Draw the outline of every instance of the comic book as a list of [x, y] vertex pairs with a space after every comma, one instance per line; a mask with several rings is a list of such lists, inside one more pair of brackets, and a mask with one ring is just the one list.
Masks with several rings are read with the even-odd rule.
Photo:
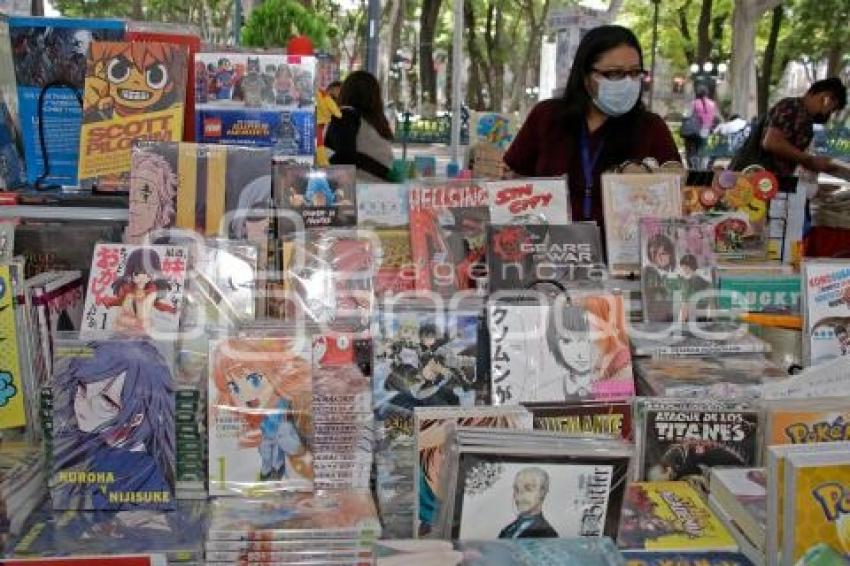
[[800, 314], [801, 298], [801, 278], [799, 273], [736, 274], [727, 270], [721, 269], [717, 275], [719, 293], [718, 308], [722, 310], [737, 309], [743, 309], [749, 312], [785, 314]]
[[723, 466], [736, 467], [754, 467], [760, 463], [760, 426], [762, 419], [760, 411], [750, 402], [717, 400], [646, 398], [640, 398], [636, 407], [638, 425], [636, 435], [640, 464], [637, 474], [642, 481], [681, 480], [700, 475], [705, 467]]
[[533, 429], [560, 432], [572, 435], [601, 435], [629, 441], [633, 440], [633, 414], [631, 401], [583, 401], [581, 402], [544, 403], [523, 403], [523, 406], [533, 414]]
[[175, 403], [172, 365], [155, 343], [145, 338], [86, 340], [73, 339], [57, 341], [52, 382], [52, 429], [53, 455], [50, 470], [50, 485], [54, 509], [96, 510], [173, 509], [175, 482]]
[[489, 223], [489, 198], [486, 189], [474, 181], [422, 181], [410, 185], [409, 196], [409, 211], [411, 246], [411, 253], [416, 272], [416, 289], [443, 293], [450, 293], [460, 290], [483, 290], [486, 286], [486, 227]]
[[604, 399], [623, 399], [635, 395], [631, 358], [625, 328], [625, 318], [622, 296], [613, 294], [586, 294], [569, 302], [558, 300], [551, 304], [515, 304], [505, 301], [496, 301], [490, 305], [488, 314], [491, 358], [491, 385], [494, 403], [507, 404]]
[[16, 301], [12, 275], [8, 264], [0, 264], [0, 335], [5, 346], [0, 351], [0, 366], [3, 370], [0, 374], [0, 400], [0, 429], [4, 429], [21, 427], [27, 424], [25, 405], [25, 387], [22, 372], [21, 359], [18, 342], [19, 338], [18, 334], [19, 330], [14, 306]]
[[226, 495], [264, 493], [292, 490], [311, 490], [313, 485], [312, 370], [310, 344], [299, 344], [295, 338], [254, 336], [211, 340], [210, 345], [209, 372], [209, 495]]
[[271, 193], [271, 153], [270, 149], [203, 144], [164, 142], [142, 142], [135, 145], [132, 151], [129, 204], [128, 243], [142, 243], [145, 236], [156, 230], [173, 227], [197, 231], [206, 236], [224, 236], [234, 239], [248, 239], [267, 246]]
[[187, 249], [179, 246], [140, 246], [125, 244], [97, 244], [92, 262], [80, 336], [88, 338], [107, 336], [116, 332], [156, 335], [173, 335], [178, 328], [185, 289]]
[[571, 216], [566, 178], [554, 179], [526, 179], [507, 181], [495, 181], [483, 183], [489, 194], [490, 219], [492, 224], [498, 225], [515, 223], [520, 224], [570, 224]]
[[641, 254], [639, 244], [639, 220], [644, 217], [673, 218], [682, 216], [681, 203], [681, 177], [675, 174], [665, 173], [651, 174], [639, 173], [637, 174], [603, 174], [601, 179], [605, 224], [605, 238], [610, 270], [614, 275], [627, 275], [637, 273], [641, 266]]
[[[337, 165], [322, 169], [313, 169], [309, 166], [292, 164], [276, 160], [273, 165], [273, 187], [276, 205], [280, 211], [291, 211], [300, 216], [304, 228], [337, 227], [353, 227], [357, 221], [357, 212], [355, 186], [355, 167], [348, 165]], [[278, 235], [282, 240], [299, 228], [289, 217], [278, 216]]]
[[32, 301], [34, 309], [34, 319], [38, 326], [40, 354], [45, 365], [45, 375], [43, 380], [39, 380], [39, 386], [44, 385], [47, 377], [52, 374], [53, 346], [53, 338], [57, 332], [80, 331], [84, 301], [84, 283], [80, 271], [69, 271], [67, 272], [49, 272], [42, 275], [47, 277], [36, 277], [26, 282], [33, 285]]
[[630, 338], [634, 355], [638, 357], [682, 356], [695, 357], [716, 356], [722, 354], [741, 354], [770, 353], [772, 349], [770, 344], [750, 333], [747, 324], [728, 321], [699, 322], [692, 320], [685, 323], [652, 322], [631, 324], [630, 329]]
[[503, 114], [491, 112], [473, 112], [470, 127], [470, 136], [469, 145], [474, 146], [478, 144], [488, 144], [502, 151], [507, 151], [519, 129], [516, 116], [512, 114]]
[[787, 373], [762, 355], [715, 355], [679, 357], [664, 356], [651, 358], [639, 358], [633, 362], [641, 393], [646, 396], [691, 398], [700, 397], [723, 398], [742, 398], [757, 399], [762, 397], [762, 390], [765, 383], [777, 382], [787, 378]]
[[695, 552], [734, 552], [738, 550], [734, 539], [721, 522], [704, 503], [697, 492], [686, 482], [679, 481], [633, 482], [627, 490], [617, 538], [619, 548], [627, 557], [634, 551]]
[[765, 430], [765, 443], [769, 446], [788, 444], [804, 444], [845, 441], [850, 437], [850, 403], [841, 398], [824, 398], [820, 399], [794, 399], [770, 401], [765, 404], [766, 425]]
[[850, 262], [843, 260], [805, 260], [801, 267], [803, 298], [803, 315], [804, 321], [803, 352], [807, 365], [814, 366], [830, 360], [850, 354]]
[[315, 83], [316, 62], [314, 57], [294, 56], [270, 53], [232, 52], [203, 52], [195, 54], [196, 140], [200, 142], [271, 147], [276, 156], [313, 156], [315, 149]]
[[765, 549], [767, 518], [767, 474], [765, 468], [712, 468], [710, 472], [709, 489], [711, 496], [752, 544], [763, 553]]
[[57, 271], [80, 270], [86, 278], [91, 268], [95, 245], [99, 242], [121, 242], [126, 226], [126, 221], [100, 221], [59, 220], [55, 221], [22, 222], [15, 227], [15, 238], [14, 245], [15, 255], [25, 259], [26, 277], [49, 271]]
[[641, 282], [641, 294], [644, 310], [644, 319], [648, 322], [682, 322], [696, 319], [700, 313], [712, 308], [714, 299], [714, 271], [716, 264], [711, 242], [712, 227], [704, 218], [696, 217], [669, 219], [661, 219], [653, 217], [641, 217], [639, 223]]
[[826, 545], [839, 553], [846, 561], [850, 556], [850, 542], [848, 538], [846, 512], [848, 498], [850, 494], [850, 460], [846, 453], [834, 452], [789, 454], [785, 460], [784, 474], [785, 478], [782, 554], [784, 564], [793, 564], [815, 550], [819, 545]]
[[130, 184], [130, 161], [132, 144], [138, 140], [180, 141], [183, 131], [183, 118], [188, 68], [188, 55], [186, 47], [168, 43], [114, 42], [94, 41], [91, 45], [88, 54], [83, 105], [83, 121], [80, 138], [79, 180], [81, 188], [101, 192], [128, 192]]
[[533, 289], [542, 291], [559, 292], [571, 287], [583, 287], [600, 288], [607, 275], [598, 226], [594, 223], [581, 222], [568, 225], [492, 225], [488, 230], [490, 292]]
[[[18, 91], [19, 123], [33, 125], [43, 123], [49, 171], [45, 172], [45, 165], [40, 144], [40, 127], [22, 128], [25, 161], [27, 165], [27, 182], [34, 183], [46, 175], [43, 181], [48, 184], [77, 185], [82, 114], [80, 100], [83, 94], [87, 56], [92, 41], [121, 41], [124, 36], [124, 22], [119, 20], [13, 17], [9, 21], [16, 82]], [[63, 85], [49, 88], [44, 96], [44, 108], [39, 112], [39, 99], [45, 87], [55, 83]]]

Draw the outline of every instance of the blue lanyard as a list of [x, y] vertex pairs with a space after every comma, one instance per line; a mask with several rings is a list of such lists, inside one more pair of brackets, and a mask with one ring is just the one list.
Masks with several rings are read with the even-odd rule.
[[579, 141], [584, 181], [583, 214], [583, 220], [590, 220], [592, 211], [592, 190], [594, 182], [594, 171], [601, 154], [604, 144], [604, 140], [601, 141], [593, 156], [590, 155], [590, 143], [586, 124], [582, 124], [581, 135]]

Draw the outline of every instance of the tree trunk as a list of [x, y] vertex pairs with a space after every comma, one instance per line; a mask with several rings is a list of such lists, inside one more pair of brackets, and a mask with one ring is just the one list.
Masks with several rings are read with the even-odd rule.
[[773, 8], [771, 19], [771, 25], [769, 37], [765, 50], [761, 72], [759, 77], [757, 99], [757, 110], [759, 116], [766, 114], [768, 110], [770, 89], [779, 33], [781, 29], [784, 12], [782, 5]]
[[[523, 101], [525, 94], [525, 89], [529, 86], [537, 86], [539, 79], [535, 78], [539, 71], [539, 65], [532, 64], [539, 58], [542, 47], [542, 41], [545, 30], [545, 23], [551, 0], [544, 0], [539, 20], [534, 11], [535, 2], [531, 1], [523, 5], [523, 13], [529, 24], [530, 36], [525, 53], [518, 71], [515, 76], [512, 100], [508, 110], [512, 112], [524, 107]], [[529, 82], [529, 70], [538, 72], [533, 72]]]
[[827, 63], [827, 71], [826, 76], [831, 77], [838, 76], [841, 70], [842, 57], [844, 52], [843, 46], [832, 45], [826, 53]]
[[695, 52], [693, 48], [693, 44], [689, 26], [688, 12], [691, 0], [687, 0], [684, 4], [677, 9], [678, 23], [681, 34], [686, 43], [684, 49], [687, 62], [693, 62], [695, 59]]
[[[405, 20], [406, 4], [406, 0], [394, 0], [395, 12], [391, 14], [390, 24], [391, 28], [389, 47], [389, 54], [390, 62], [392, 62], [401, 46], [401, 38]], [[389, 96], [390, 100], [397, 101], [401, 100], [401, 76], [406, 71], [399, 69], [397, 76], [389, 81]]]
[[144, 20], [144, 15], [143, 4], [142, 0], [133, 0], [132, 5], [131, 18], [137, 21], [140, 21]]
[[728, 59], [729, 55], [723, 49], [723, 40], [724, 30], [728, 16], [725, 14], [712, 19], [712, 49], [717, 46], [716, 54], [719, 60], [723, 60]]
[[470, 107], [475, 110], [483, 110], [485, 102], [482, 93], [482, 83], [480, 74], [479, 63], [482, 59], [481, 53], [478, 47], [476, 31], [477, 27], [473, 3], [473, 0], [464, 0], [464, 23], [466, 28], [466, 32], [469, 72], [469, 82], [467, 90], [467, 100]]
[[712, 39], [710, 35], [711, 20], [713, 0], [703, 0], [697, 30], [697, 40], [696, 59], [697, 63], [701, 65], [707, 61], [711, 57], [712, 43]]
[[781, 0], [735, 0], [733, 15], [733, 32], [731, 70], [732, 104], [732, 111], [747, 119], [753, 116], [757, 112], [755, 97], [756, 93], [755, 76], [755, 40], [758, 21], [764, 12], [775, 7], [780, 4]]
[[420, 53], [420, 70], [421, 86], [426, 101], [435, 107], [437, 103], [437, 80], [433, 57], [434, 38], [436, 30], [436, 26], [442, 0], [423, 0], [420, 17], [420, 43], [419, 47]]

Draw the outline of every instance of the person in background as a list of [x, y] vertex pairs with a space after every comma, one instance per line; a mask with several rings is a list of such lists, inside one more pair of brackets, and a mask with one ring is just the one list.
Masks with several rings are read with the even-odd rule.
[[514, 175], [532, 177], [546, 177], [568, 175], [570, 201], [573, 220], [596, 221], [604, 231], [603, 209], [600, 186], [600, 174], [629, 160], [641, 160], [652, 157], [660, 163], [681, 160], [671, 133], [661, 117], [646, 110], [641, 101], [642, 81], [646, 76], [640, 44], [630, 29], [619, 26], [602, 26], [591, 30], [584, 36], [578, 48], [563, 97], [544, 101], [534, 107], [504, 157], [504, 162]]
[[718, 118], [717, 106], [714, 100], [709, 97], [708, 90], [703, 86], [696, 88], [696, 95], [691, 106], [691, 115], [696, 117], [699, 127], [699, 131], [696, 135], [685, 138], [687, 160], [689, 168], [696, 169], [703, 169], [703, 163], [702, 152], [706, 145], [707, 140]]
[[832, 77], [814, 82], [803, 97], [785, 98], [772, 107], [766, 116], [760, 120], [733, 159], [731, 166], [733, 170], [740, 171], [751, 165], [757, 164], [780, 176], [793, 175], [798, 165], [816, 172], [831, 172], [835, 167], [829, 157], [811, 154], [806, 151], [814, 137], [814, 124], [825, 124], [832, 114], [845, 108], [847, 100], [847, 89], [838, 77]]
[[379, 83], [373, 75], [365, 71], [355, 71], [348, 76], [341, 86], [339, 101], [342, 116], [331, 120], [325, 136], [325, 145], [334, 152], [330, 157], [330, 164], [349, 164], [357, 166], [357, 181], [370, 182], [387, 181], [391, 179], [391, 169], [393, 160], [392, 145], [393, 135], [383, 109]]
[[714, 129], [714, 133], [725, 138], [728, 148], [733, 152], [738, 150], [749, 135], [750, 131], [749, 122], [742, 118], [737, 114], [732, 114], [727, 122], [722, 122]]
[[333, 81], [327, 86], [326, 91], [333, 99], [338, 105], [339, 99], [342, 83], [339, 81]]

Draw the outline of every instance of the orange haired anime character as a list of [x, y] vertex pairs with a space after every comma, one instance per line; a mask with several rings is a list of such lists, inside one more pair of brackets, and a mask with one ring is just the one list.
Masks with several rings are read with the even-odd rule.
[[85, 85], [84, 114], [99, 113], [108, 119], [115, 115], [125, 117], [167, 108], [176, 103], [183, 103], [185, 96], [185, 80], [175, 80], [187, 74], [187, 53], [184, 47], [163, 43], [92, 42], [90, 50]]
[[214, 349], [210, 362], [213, 368], [212, 379], [219, 395], [211, 402], [221, 410], [237, 411], [241, 417], [242, 424], [239, 443], [242, 448], [259, 448], [261, 464], [260, 479], [264, 481], [285, 479], [288, 475], [287, 463], [302, 477], [311, 477], [311, 456], [303, 439], [310, 437], [311, 373], [309, 362], [295, 350], [290, 338], [232, 338], [223, 341]]

